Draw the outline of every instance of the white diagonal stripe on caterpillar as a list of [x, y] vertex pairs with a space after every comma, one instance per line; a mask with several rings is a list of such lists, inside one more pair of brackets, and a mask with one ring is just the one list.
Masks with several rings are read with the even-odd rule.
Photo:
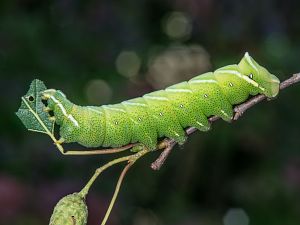
[[258, 85], [258, 83], [251, 79], [247, 76], [244, 75], [237, 71], [231, 70], [217, 70], [218, 73], [224, 73], [224, 74], [228, 73], [236, 75], [243, 79], [247, 82], [253, 85], [253, 86], [258, 88], [262, 90], [263, 91], [266, 89]]
[[61, 110], [63, 114], [67, 117], [68, 115], [65, 109], [62, 104], [61, 104], [59, 100], [58, 100], [53, 96], [49, 97], [54, 101]]
[[142, 103], [138, 103], [126, 101], [125, 101], [121, 103], [124, 103], [122, 104], [129, 105], [140, 106], [144, 106], [144, 107], [148, 105]]
[[192, 90], [186, 89], [180, 89], [172, 88], [169, 88], [165, 89], [165, 91], [170, 92], [181, 92], [192, 93]]
[[198, 80], [190, 80], [189, 83], [217, 83], [217, 81], [215, 80], [210, 79], [208, 80], [204, 80], [200, 79]]
[[69, 114], [67, 118], [71, 121], [73, 122], [76, 127], [79, 127], [79, 125], [76, 119], [70, 114]]
[[257, 73], [259, 72], [257, 67], [255, 66], [250, 57], [248, 52], [246, 52], [245, 55], [246, 60], [250, 65], [251, 66], [255, 69]]
[[112, 107], [108, 105], [106, 105], [102, 107], [105, 108], [109, 110], [116, 111], [124, 112], [125, 114], [126, 111], [122, 109]]
[[67, 114], [66, 110], [63, 106], [60, 101], [55, 98], [54, 96], [50, 96], [50, 97], [57, 105], [61, 110], [64, 116], [68, 118], [71, 122], [73, 122], [75, 126], [79, 127], [78, 121], [76, 121], [76, 120], [71, 114]]
[[197, 121], [196, 123], [201, 126], [205, 126], [203, 124]]
[[66, 95], [61, 91], [57, 91], [62, 97], [66, 98]]
[[103, 112], [97, 110], [92, 108], [93, 107], [88, 106], [87, 107], [89, 110], [99, 114], [103, 114]]
[[168, 101], [168, 98], [164, 97], [153, 96], [147, 95], [142, 96], [145, 98], [156, 100]]
[[226, 116], [227, 118], [228, 116], [228, 115], [224, 110], [220, 110], [222, 114]]

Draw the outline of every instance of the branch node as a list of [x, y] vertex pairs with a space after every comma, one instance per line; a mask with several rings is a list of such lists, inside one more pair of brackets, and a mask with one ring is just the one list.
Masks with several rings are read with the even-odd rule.
[[234, 114], [235, 112], [233, 119], [233, 121], [235, 121], [239, 119], [243, 114], [244, 113], [243, 109], [238, 106], [237, 105], [234, 109]]
[[154, 170], [160, 170], [160, 169], [168, 157], [171, 152], [173, 148], [176, 144], [176, 142], [171, 139], [166, 139], [162, 142], [164, 142], [166, 147], [165, 147], [163, 151], [157, 159], [151, 164], [151, 168]]

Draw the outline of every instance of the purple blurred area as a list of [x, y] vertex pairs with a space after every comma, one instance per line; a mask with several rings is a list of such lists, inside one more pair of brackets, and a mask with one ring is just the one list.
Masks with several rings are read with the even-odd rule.
[[[14, 113], [20, 105], [20, 98], [26, 91], [32, 79], [39, 78], [50, 88], [62, 89], [71, 101], [83, 105], [97, 105], [114, 103], [159, 89], [225, 65], [237, 63], [246, 51], [282, 80], [300, 71], [300, 2], [291, 0], [281, 1], [191, 0], [89, 1], [55, 0], [51, 1], [23, 0], [14, 1], [2, 0], [0, 4], [0, 97], [1, 106], [0, 127], [0, 225], [39, 225], [48, 223], [54, 206], [63, 196], [80, 190], [98, 167], [111, 160], [115, 156], [93, 156], [79, 157], [61, 156], [47, 136], [27, 131]], [[221, 121], [215, 124], [211, 132], [193, 134], [183, 147], [177, 147], [161, 170], [155, 173], [149, 166], [159, 154], [155, 153], [140, 160], [130, 172], [126, 178], [108, 223], [110, 225], [259, 225], [300, 225], [300, 104], [300, 84], [281, 92], [276, 100], [258, 105], [245, 114], [237, 123], [229, 124]], [[110, 200], [121, 169], [117, 167], [106, 172], [96, 181], [87, 198], [90, 225], [100, 224]]]

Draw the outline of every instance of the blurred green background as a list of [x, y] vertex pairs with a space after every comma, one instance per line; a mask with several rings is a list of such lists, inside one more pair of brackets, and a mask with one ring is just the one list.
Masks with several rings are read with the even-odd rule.
[[[96, 169], [114, 156], [69, 157], [60, 155], [50, 139], [44, 135], [26, 131], [14, 113], [20, 105], [20, 97], [25, 94], [32, 79], [39, 78], [49, 87], [63, 90], [73, 102], [84, 105], [114, 103], [188, 79], [198, 74], [229, 64], [237, 63], [246, 51], [282, 80], [300, 71], [300, 2], [289, 0], [283, 1], [193, 0], [157, 1], [143, 0], [136, 1], [24, 0], [11, 1], [1, 0], [0, 5], [0, 86], [1, 90], [0, 145], [0, 224], [19, 225], [31, 225], [47, 224], [55, 204], [64, 195], [80, 190]], [[300, 219], [300, 84], [283, 91], [276, 100], [256, 105], [237, 122], [231, 125], [220, 121], [215, 123], [211, 132], [193, 134], [182, 148], [177, 147], [161, 170], [155, 173], [148, 167], [159, 154], [155, 153], [140, 160], [128, 174], [108, 224], [113, 225], [222, 225], [300, 225]], [[89, 225], [99, 224], [108, 204], [121, 167], [116, 167], [106, 172], [94, 185], [88, 197], [88, 204], [90, 212]]]

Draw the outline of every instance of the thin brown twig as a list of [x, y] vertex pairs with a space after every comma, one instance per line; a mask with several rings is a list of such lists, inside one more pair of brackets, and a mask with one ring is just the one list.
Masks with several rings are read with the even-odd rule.
[[100, 149], [84, 150], [68, 150], [64, 151], [63, 155], [93, 155], [110, 154], [117, 153], [125, 151], [137, 145], [137, 143], [131, 143], [124, 146], [117, 148]]
[[111, 212], [114, 205], [117, 197], [120, 190], [121, 185], [126, 174], [129, 169], [137, 160], [145, 155], [150, 152], [151, 152], [148, 148], [144, 147], [143, 150], [140, 151], [130, 155], [118, 158], [115, 159], [98, 168], [85, 186], [79, 193], [80, 196], [85, 199], [89, 191], [89, 190], [95, 181], [99, 176], [102, 172], [114, 165], [127, 161], [127, 165], [124, 168], [119, 178], [112, 198], [108, 208], [102, 221], [101, 225], [105, 225]]
[[108, 219], [113, 207], [115, 203], [121, 187], [123, 180], [125, 176], [128, 171], [137, 160], [141, 157], [150, 152], [147, 148], [144, 148], [143, 150], [136, 153], [130, 156], [129, 156], [127, 165], [125, 166], [120, 175], [112, 198], [108, 208], [103, 219], [101, 223], [101, 225], [105, 225]]
[[131, 167], [134, 163], [135, 162], [129, 162], [124, 168], [119, 178], [112, 198], [106, 213], [101, 223], [101, 225], [105, 225], [111, 212], [114, 205], [117, 197], [119, 193], [120, 189], [121, 186], [124, 178], [126, 174]]
[[[154, 170], [159, 170], [167, 159], [173, 148], [177, 143], [174, 139], [166, 138], [159, 144], [158, 149], [163, 151], [157, 159], [151, 164], [151, 168]], [[260, 94], [251, 98], [245, 102], [241, 104], [234, 107], [234, 116], [232, 120], [235, 121], [239, 119], [243, 114], [246, 111], [250, 108], [262, 101], [267, 99], [268, 98], [264, 95]], [[282, 90], [290, 86], [299, 82], [300, 82], [300, 73], [298, 73], [280, 83], [280, 90]], [[190, 127], [185, 130], [187, 134], [187, 135], [191, 135], [193, 133], [197, 131], [197, 129], [193, 127]], [[220, 119], [221, 118], [217, 116], [213, 116], [208, 119], [210, 123], [212, 123]]]
[[172, 150], [173, 148], [176, 144], [176, 142], [174, 141], [170, 141], [170, 143], [168, 143], [168, 144], [162, 152], [159, 157], [155, 162], [156, 163], [152, 163], [151, 168], [154, 170], [158, 170], [161, 168], [156, 166], [160, 166], [163, 165], [165, 160], [166, 160], [168, 156]]

